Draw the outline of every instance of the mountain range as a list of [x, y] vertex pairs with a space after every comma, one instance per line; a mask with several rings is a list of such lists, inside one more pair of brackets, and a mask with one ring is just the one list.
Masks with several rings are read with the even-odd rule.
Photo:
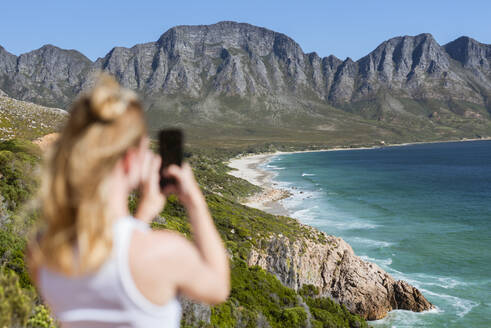
[[304, 53], [298, 43], [284, 34], [245, 23], [223, 21], [210, 25], [176, 26], [168, 30], [156, 41], [136, 45], [130, 48], [116, 47], [104, 56], [93, 62], [76, 50], [64, 50], [50, 44], [16, 57], [0, 46], [0, 88], [11, 97], [53, 107], [69, 109], [69, 105], [80, 91], [91, 85], [93, 71], [108, 70], [125, 86], [136, 90], [143, 98], [152, 130], [168, 125], [207, 127], [203, 132], [214, 135], [239, 133], [242, 137], [271, 134], [274, 129], [281, 131], [278, 135], [283, 136], [290, 131], [309, 131], [312, 141], [341, 134], [358, 136], [358, 141], [365, 139], [432, 138], [491, 136], [491, 46], [464, 36], [440, 46], [430, 34], [394, 37], [382, 43], [370, 53], [356, 61], [349, 58], [342, 60], [332, 55], [320, 58], [316, 52]]

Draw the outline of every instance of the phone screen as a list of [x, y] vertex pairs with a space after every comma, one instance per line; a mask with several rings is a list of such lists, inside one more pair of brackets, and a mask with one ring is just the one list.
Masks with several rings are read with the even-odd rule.
[[164, 129], [159, 132], [159, 145], [160, 153], [162, 160], [160, 171], [161, 175], [160, 184], [161, 188], [163, 188], [168, 184], [175, 184], [176, 182], [174, 178], [166, 178], [162, 176], [162, 172], [165, 168], [171, 164], [175, 164], [181, 166], [183, 157], [183, 134], [181, 129], [175, 128], [169, 129]]

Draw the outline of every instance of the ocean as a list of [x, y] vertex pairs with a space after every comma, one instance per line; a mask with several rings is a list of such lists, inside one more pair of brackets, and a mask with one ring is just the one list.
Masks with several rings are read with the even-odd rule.
[[273, 181], [278, 187], [287, 189], [294, 195], [280, 201], [292, 216], [327, 233], [341, 237], [351, 245], [357, 255], [368, 261], [375, 262], [396, 279], [403, 279], [418, 288], [438, 309], [420, 313], [401, 310], [391, 311], [385, 319], [368, 322], [375, 327], [491, 327], [491, 140], [476, 141], [432, 143], [364, 149], [278, 154], [260, 166], [274, 173]]

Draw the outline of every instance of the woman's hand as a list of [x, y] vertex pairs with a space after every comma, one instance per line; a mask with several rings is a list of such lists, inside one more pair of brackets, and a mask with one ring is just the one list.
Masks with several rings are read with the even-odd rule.
[[188, 162], [183, 162], [181, 166], [175, 165], [177, 164], [172, 164], [163, 170], [163, 176], [169, 178], [175, 178], [177, 184], [172, 184], [166, 185], [162, 191], [164, 195], [168, 195], [172, 193], [176, 194], [181, 203], [186, 207], [190, 206], [196, 201], [203, 197], [202, 193], [198, 184], [195, 179], [194, 174], [191, 167]]
[[165, 195], [161, 192], [159, 183], [160, 179], [160, 173], [159, 173], [161, 162], [161, 157], [146, 147], [142, 166], [142, 175], [139, 188], [140, 194], [140, 198], [137, 210], [135, 214], [135, 217], [145, 222], [150, 223], [153, 219], [156, 216], [161, 212], [165, 205], [166, 201]]

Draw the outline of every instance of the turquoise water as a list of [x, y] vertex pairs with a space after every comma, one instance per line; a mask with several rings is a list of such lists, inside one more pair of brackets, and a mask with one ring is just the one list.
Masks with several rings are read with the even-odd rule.
[[397, 279], [403, 279], [420, 289], [427, 299], [437, 306], [437, 310], [420, 313], [399, 310], [393, 311], [384, 319], [370, 322], [374, 327], [491, 327], [491, 141], [474, 141], [424, 144], [368, 149], [285, 154], [273, 156], [263, 167], [276, 173], [274, 180], [281, 187], [288, 188], [294, 195], [281, 201], [294, 217], [305, 223], [345, 239], [362, 258], [376, 263]]

